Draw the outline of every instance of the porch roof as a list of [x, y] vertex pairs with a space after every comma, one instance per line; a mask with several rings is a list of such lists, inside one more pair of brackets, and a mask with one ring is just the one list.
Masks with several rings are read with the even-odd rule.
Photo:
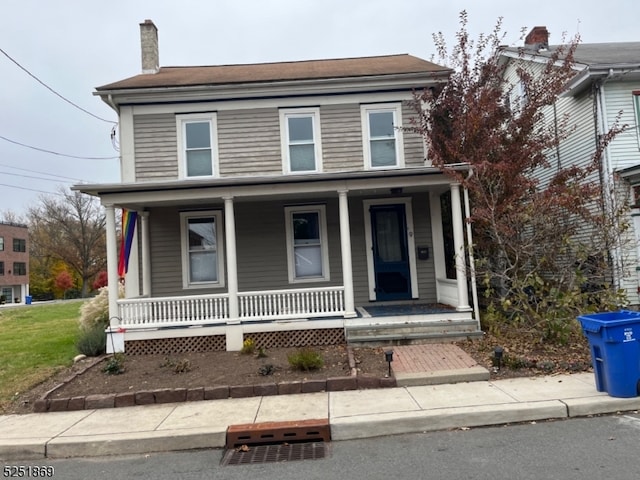
[[[358, 191], [383, 189], [388, 193], [390, 189], [444, 185], [448, 185], [457, 181], [438, 167], [428, 166], [378, 171], [362, 171], [305, 175], [282, 175], [251, 177], [232, 177], [209, 179], [156, 181], [128, 183], [90, 184], [79, 184], [72, 186], [72, 190], [99, 197], [106, 203], [134, 208], [150, 203], [159, 204], [178, 204], [204, 198], [243, 197], [268, 197], [276, 195], [325, 193], [341, 190]], [[446, 167], [452, 171], [463, 173], [470, 170], [469, 164], [456, 164]]]

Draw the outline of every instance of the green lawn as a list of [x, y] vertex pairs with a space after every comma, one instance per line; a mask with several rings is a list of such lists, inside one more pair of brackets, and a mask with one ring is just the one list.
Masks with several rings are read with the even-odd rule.
[[76, 352], [75, 343], [79, 333], [78, 320], [81, 301], [68, 301], [57, 303], [5, 308], [0, 309], [0, 410], [16, 393], [25, 391], [48, 378], [62, 368], [71, 365]]

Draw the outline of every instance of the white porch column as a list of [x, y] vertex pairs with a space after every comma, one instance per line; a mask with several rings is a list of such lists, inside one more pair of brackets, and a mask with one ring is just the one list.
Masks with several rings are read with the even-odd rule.
[[451, 195], [451, 203], [454, 243], [455, 255], [456, 277], [458, 296], [458, 306], [455, 308], [459, 311], [467, 311], [471, 310], [468, 298], [466, 263], [466, 256], [464, 238], [464, 231], [460, 190], [460, 185], [456, 183], [450, 185]]
[[352, 265], [351, 246], [351, 240], [349, 218], [348, 199], [347, 194], [348, 190], [338, 190], [339, 200], [339, 217], [343, 281], [344, 286], [345, 318], [352, 318], [357, 316], [355, 309]]
[[117, 245], [116, 230], [115, 209], [113, 205], [106, 205], [106, 236], [107, 258], [108, 290], [110, 327], [116, 327], [120, 324], [120, 320], [118, 316], [118, 307], [117, 305], [119, 285], [118, 270], [118, 260]]
[[151, 293], [151, 269], [150, 250], [149, 227], [148, 221], [149, 215], [149, 211], [141, 211], [139, 214], [141, 235], [142, 265], [142, 296], [149, 296]]
[[235, 228], [234, 205], [232, 196], [224, 197], [225, 228], [227, 276], [227, 281], [229, 312], [229, 317], [227, 322], [226, 343], [226, 347], [228, 351], [237, 351], [241, 350], [243, 341], [242, 327], [240, 326], [238, 292], [237, 263], [237, 258]]

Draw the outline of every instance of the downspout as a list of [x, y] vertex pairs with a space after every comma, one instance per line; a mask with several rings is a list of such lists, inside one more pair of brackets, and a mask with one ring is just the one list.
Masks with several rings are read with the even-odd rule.
[[[470, 217], [470, 206], [468, 189], [465, 186], [463, 190], [464, 194], [464, 198], [465, 218], [469, 260], [469, 270], [471, 278], [472, 297], [474, 314], [475, 318], [478, 323], [478, 327], [480, 324], [480, 318], [477, 287], [476, 280], [475, 263], [473, 249], [472, 231]], [[469, 180], [473, 174], [473, 170], [470, 170], [466, 180]]]
[[[609, 144], [603, 150], [602, 154], [604, 160], [601, 164], [601, 179], [603, 202], [603, 207], [607, 216], [613, 214], [615, 203], [615, 192], [612, 179], [613, 172], [613, 168]], [[608, 132], [608, 123], [606, 117], [607, 108], [604, 88], [604, 84], [613, 77], [613, 69], [610, 69], [608, 75], [600, 82], [595, 86], [596, 90], [596, 140], [598, 146], [601, 136]], [[618, 235], [616, 232], [613, 245], [608, 245], [609, 253], [612, 262], [613, 272], [613, 283], [616, 289], [623, 288], [621, 257]]]

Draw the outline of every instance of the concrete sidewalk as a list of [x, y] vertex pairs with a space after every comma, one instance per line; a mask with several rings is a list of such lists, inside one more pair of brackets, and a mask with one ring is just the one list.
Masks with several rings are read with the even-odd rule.
[[267, 422], [284, 422], [313, 419], [329, 419], [332, 440], [344, 440], [387, 435], [550, 419], [557, 419], [640, 409], [640, 398], [620, 399], [596, 391], [594, 375], [589, 373], [435, 385], [408, 386], [386, 389], [327, 392], [297, 395], [256, 397], [84, 411], [0, 416], [0, 460], [13, 460], [148, 453], [152, 452], [225, 447], [227, 428], [232, 425]]

